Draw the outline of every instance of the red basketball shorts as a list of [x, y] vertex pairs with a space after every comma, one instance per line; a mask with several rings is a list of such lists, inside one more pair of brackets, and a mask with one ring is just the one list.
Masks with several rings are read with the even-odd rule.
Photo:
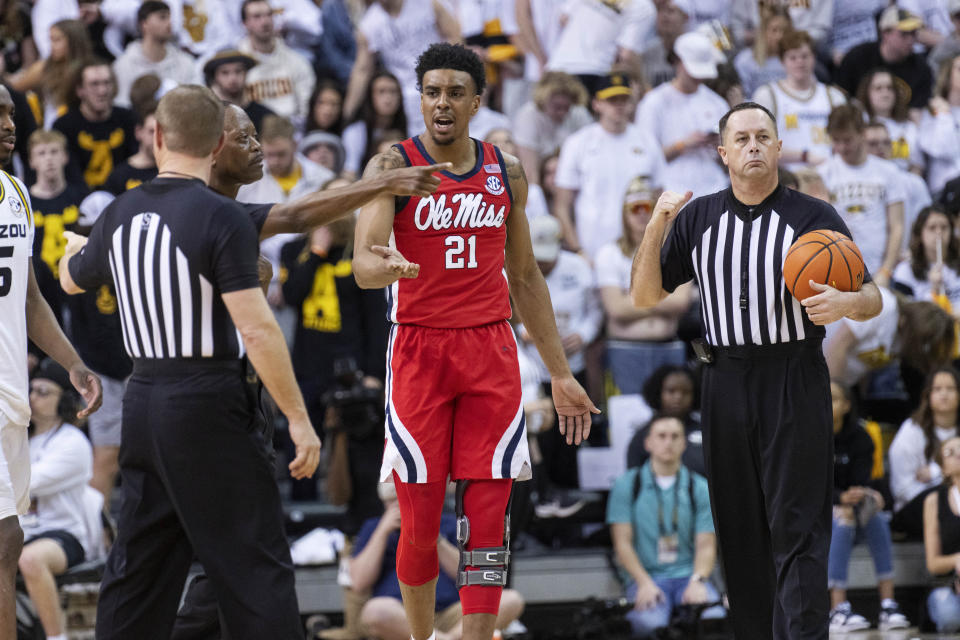
[[385, 482], [395, 470], [402, 482], [417, 483], [464, 479], [529, 479], [531, 471], [522, 403], [516, 339], [508, 322], [463, 329], [440, 329], [411, 325], [394, 325], [391, 329], [387, 352], [385, 449], [380, 478]]

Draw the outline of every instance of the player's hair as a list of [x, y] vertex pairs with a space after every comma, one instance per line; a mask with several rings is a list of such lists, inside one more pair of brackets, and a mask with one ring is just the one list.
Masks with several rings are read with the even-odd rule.
[[787, 51], [798, 49], [804, 46], [808, 47], [812, 52], [816, 52], [814, 41], [807, 31], [800, 30], [795, 30], [791, 29], [786, 32], [781, 40], [779, 57], [782, 59]]
[[754, 102], [743, 102], [733, 107], [725, 114], [721, 118], [719, 122], [718, 129], [721, 142], [722, 143], [726, 128], [730, 117], [736, 112], [755, 109], [764, 112], [770, 120], [773, 126], [775, 136], [779, 137], [777, 129], [776, 118], [769, 109], [758, 103]]
[[586, 105], [588, 98], [587, 92], [582, 83], [575, 77], [560, 71], [547, 71], [542, 76], [533, 91], [532, 101], [539, 111], [543, 111], [550, 96], [557, 93], [568, 96], [575, 105]]
[[170, 10], [169, 5], [161, 0], [144, 0], [137, 12], [137, 22], [138, 28], [141, 23], [154, 13], [165, 11], [169, 14]]
[[833, 108], [829, 114], [826, 131], [829, 135], [833, 135], [833, 133], [851, 131], [858, 133], [862, 133], [866, 126], [862, 110], [857, 106], [853, 104], [844, 104]]
[[273, 114], [271, 114], [264, 117], [261, 126], [260, 137], [263, 142], [271, 141], [281, 139], [293, 140], [295, 135], [295, 128], [289, 119]]
[[907, 120], [909, 107], [909, 86], [898, 78], [887, 69], [877, 68], [867, 73], [860, 82], [856, 93], [856, 98], [863, 107], [866, 114], [871, 119], [876, 116], [869, 98], [869, 91], [870, 85], [875, 77], [881, 74], [889, 75], [891, 79], [895, 96], [895, 100], [891, 116], [894, 121], [903, 122]]
[[32, 154], [33, 150], [37, 145], [46, 144], [59, 144], [65, 152], [67, 148], [67, 139], [60, 131], [52, 130], [37, 129], [29, 136], [27, 144], [28, 154]]
[[461, 45], [455, 45], [447, 43], [434, 43], [419, 56], [416, 67], [417, 81], [417, 90], [423, 92], [422, 84], [425, 73], [432, 70], [441, 69], [452, 69], [468, 73], [474, 81], [476, 95], [480, 95], [484, 92], [486, 85], [486, 77], [483, 63], [473, 51]]
[[155, 115], [157, 126], [162, 132], [164, 144], [172, 151], [195, 157], [202, 158], [213, 152], [217, 145], [223, 130], [224, 108], [221, 102], [210, 89], [199, 85], [182, 85], [165, 94], [159, 103]]
[[[911, 418], [922, 430], [926, 439], [924, 451], [925, 459], [930, 462], [939, 448], [939, 437], [936, 433], [933, 418], [933, 410], [931, 406], [930, 399], [934, 381], [938, 374], [947, 374], [951, 376], [959, 392], [960, 390], [960, 373], [951, 365], [941, 365], [931, 370], [926, 380], [921, 396], [920, 404]], [[960, 424], [960, 406], [956, 413], [954, 425]], [[960, 436], [960, 429], [956, 429], [956, 435], [951, 437]]]
[[246, 9], [250, 4], [262, 2], [269, 5], [269, 0], [244, 0], [242, 4], [240, 9], [241, 13], [241, 22], [244, 22], [246, 18]]
[[960, 271], [960, 241], [955, 234], [956, 220], [941, 207], [936, 205], [932, 205], [922, 208], [911, 226], [909, 242], [910, 266], [914, 277], [921, 281], [926, 280], [930, 265], [925, 252], [922, 241], [923, 228], [932, 214], [939, 214], [945, 216], [950, 226], [948, 233], [948, 244], [943, 259], [945, 265], [956, 271]]

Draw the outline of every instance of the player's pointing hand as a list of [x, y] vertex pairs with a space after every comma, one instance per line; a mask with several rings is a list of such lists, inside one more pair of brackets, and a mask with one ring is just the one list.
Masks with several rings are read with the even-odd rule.
[[424, 166], [417, 166], [392, 169], [382, 173], [380, 178], [386, 181], [388, 190], [396, 196], [412, 196], [425, 197], [433, 193], [439, 187], [441, 180], [435, 173], [443, 171], [448, 171], [453, 168], [453, 164], [448, 162]]
[[416, 278], [419, 274], [420, 265], [407, 261], [401, 253], [395, 249], [387, 246], [374, 245], [370, 247], [371, 252], [383, 258], [385, 269], [398, 278]]

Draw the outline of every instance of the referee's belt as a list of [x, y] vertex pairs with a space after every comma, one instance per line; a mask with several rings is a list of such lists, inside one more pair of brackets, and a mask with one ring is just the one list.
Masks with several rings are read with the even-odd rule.
[[720, 359], [780, 358], [810, 350], [820, 350], [822, 343], [822, 338], [810, 338], [804, 340], [763, 345], [736, 345], [722, 346], [710, 345], [706, 341], [699, 339], [693, 341], [692, 346], [699, 361], [708, 364]]
[[163, 377], [187, 375], [200, 372], [233, 373], [243, 374], [245, 370], [245, 361], [237, 358], [222, 359], [218, 358], [134, 358], [133, 363], [133, 375], [143, 377]]

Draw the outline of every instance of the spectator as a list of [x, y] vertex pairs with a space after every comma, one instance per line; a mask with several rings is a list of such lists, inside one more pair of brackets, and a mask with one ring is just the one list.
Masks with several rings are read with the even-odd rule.
[[561, 72], [550, 71], [543, 74], [534, 89], [532, 100], [521, 107], [514, 120], [513, 129], [517, 144], [517, 152], [526, 173], [529, 184], [540, 184], [540, 164], [545, 157], [559, 150], [566, 139], [581, 128], [593, 123], [593, 119], [586, 107], [587, 95], [581, 83], [573, 77]]
[[676, 39], [686, 31], [692, 9], [690, 0], [675, 0], [658, 3], [655, 29], [656, 37], [648, 40], [640, 55], [640, 62], [645, 80], [652, 88], [672, 80], [675, 76], [674, 65], [668, 61], [669, 54], [673, 50]]
[[909, 89], [901, 82], [897, 82], [889, 70], [877, 69], [868, 73], [861, 81], [855, 97], [863, 107], [868, 120], [877, 121], [885, 125], [892, 140], [892, 147], [890, 157], [902, 170], [910, 170], [922, 175], [923, 169], [923, 156], [917, 140], [918, 130], [916, 123], [909, 119], [908, 103], [909, 99]]
[[924, 25], [918, 32], [917, 39], [924, 52], [928, 52], [952, 32], [952, 28], [948, 6], [948, 0], [899, 0], [896, 5], [920, 17]]
[[743, 50], [734, 58], [734, 65], [742, 83], [744, 94], [750, 96], [762, 85], [777, 81], [785, 77], [786, 73], [780, 58], [780, 44], [784, 34], [791, 27], [789, 15], [785, 8], [775, 7], [766, 12], [760, 23], [760, 36], [755, 41], [752, 47]]
[[883, 512], [884, 502], [880, 493], [869, 486], [874, 462], [874, 444], [869, 434], [860, 426], [856, 412], [852, 410], [850, 390], [836, 382], [831, 382], [833, 414], [834, 452], [834, 478], [832, 534], [828, 564], [829, 583], [831, 594], [830, 632], [847, 632], [870, 628], [870, 624], [863, 616], [854, 613], [847, 597], [847, 581], [850, 557], [854, 544], [861, 539], [865, 539], [874, 562], [881, 605], [879, 628], [882, 632], [911, 626], [894, 599], [892, 543], [889, 524]]
[[68, 180], [83, 179], [90, 189], [100, 186], [106, 181], [114, 167], [138, 151], [135, 133], [136, 117], [132, 111], [113, 104], [116, 94], [116, 80], [110, 65], [100, 59], [91, 59], [82, 64], [76, 81], [75, 96], [68, 111], [53, 123], [53, 128], [64, 134], [67, 138], [70, 161], [67, 172]]
[[[706, 480], [682, 465], [681, 458], [685, 444], [683, 423], [674, 417], [661, 417], [652, 422], [645, 444], [651, 459], [641, 467], [630, 469], [614, 481], [607, 507], [607, 522], [610, 526], [615, 556], [628, 577], [627, 598], [636, 602], [627, 616], [635, 637], [652, 638], [656, 629], [667, 626], [674, 610], [682, 605], [702, 605], [719, 601], [719, 594], [710, 582], [716, 559], [716, 542]], [[711, 607], [702, 613], [704, 618], [724, 617], [725, 613], [721, 605]]]
[[924, 544], [927, 570], [933, 576], [950, 576], [950, 585], [935, 587], [928, 596], [927, 607], [930, 618], [939, 633], [955, 633], [960, 630], [960, 494], [960, 437], [952, 436], [942, 442], [937, 451], [937, 460], [942, 469], [944, 481], [925, 498], [923, 513]]
[[26, 68], [32, 65], [37, 59], [37, 53], [33, 39], [29, 5], [11, 0], [3, 0], [0, 4], [0, 57], [0, 69], [10, 72], [16, 72], [22, 68]]
[[834, 0], [809, 0], [799, 3], [788, 0], [776, 0], [762, 3], [751, 0], [733, 0], [732, 31], [736, 42], [749, 43], [754, 41], [756, 37], [754, 31], [761, 21], [761, 7], [776, 6], [787, 9], [794, 30], [808, 32], [814, 43], [814, 48], [819, 50], [819, 45], [825, 41], [833, 26]]
[[334, 134], [321, 131], [311, 131], [301, 141], [298, 146], [299, 152], [309, 160], [329, 170], [336, 176], [341, 173], [344, 165], [345, 153], [340, 137]]
[[159, 0], [145, 0], [137, 12], [137, 24], [141, 38], [130, 43], [114, 63], [113, 67], [117, 82], [118, 93], [116, 103], [127, 108], [131, 105], [130, 90], [135, 80], [142, 75], [153, 73], [161, 79], [178, 84], [198, 83], [200, 79], [193, 57], [179, 49], [175, 44], [170, 18], [170, 9], [166, 2]]
[[262, 130], [263, 119], [268, 115], [275, 115], [273, 111], [264, 105], [248, 97], [246, 90], [248, 71], [257, 65], [257, 60], [246, 54], [234, 49], [228, 49], [219, 52], [203, 65], [205, 83], [221, 100], [241, 107], [250, 118], [258, 132]]
[[[684, 466], [701, 475], [706, 476], [703, 448], [703, 437], [698, 409], [699, 404], [697, 379], [692, 371], [684, 365], [662, 365], [651, 374], [644, 384], [642, 394], [644, 401], [653, 410], [655, 418], [666, 416], [676, 418], [684, 424], [687, 442], [682, 459]], [[641, 467], [650, 457], [645, 445], [650, 423], [638, 429], [632, 437], [627, 449], [627, 468]]]
[[785, 34], [780, 43], [780, 55], [786, 74], [784, 79], [761, 86], [753, 95], [753, 100], [769, 109], [776, 118], [778, 132], [782, 141], [781, 164], [793, 172], [807, 165], [819, 165], [828, 159], [832, 152], [829, 138], [826, 132], [827, 123], [831, 110], [835, 107], [846, 103], [846, 98], [841, 90], [819, 82], [814, 73], [816, 59], [813, 38], [805, 32], [793, 31]]
[[420, 89], [415, 71], [417, 56], [431, 44], [444, 41], [455, 42], [460, 39], [460, 28], [454, 15], [450, 13], [445, 2], [438, 0], [375, 0], [368, 8], [357, 28], [357, 54], [351, 74], [344, 103], [344, 118], [353, 119], [363, 104], [365, 94], [369, 103], [369, 86], [374, 79], [376, 68], [375, 60], [378, 54], [383, 67], [398, 81], [402, 94], [402, 102], [409, 137], [422, 132], [424, 127], [420, 109]]
[[[920, 18], [893, 5], [885, 9], [879, 20], [880, 37], [878, 41], [864, 42], [852, 48], [844, 56], [835, 75], [836, 83], [851, 95], [855, 92], [862, 77], [872, 69], [883, 68], [907, 84], [910, 89], [909, 107], [918, 110], [925, 106], [930, 98], [932, 87], [932, 74], [923, 57], [912, 50], [917, 40], [917, 31], [924, 25]], [[837, 6], [854, 5], [854, 3], [842, 3]]]
[[319, 78], [309, 101], [310, 107], [305, 126], [305, 131], [324, 131], [340, 136], [343, 129], [343, 118], [342, 113], [344, 94], [343, 86], [336, 80], [328, 78]]
[[308, 113], [309, 99], [315, 85], [315, 76], [310, 64], [302, 55], [289, 48], [278, 35], [275, 29], [272, 6], [265, 0], [244, 0], [241, 9], [241, 15], [247, 36], [241, 40], [238, 48], [241, 52], [252, 56], [257, 62], [257, 66], [247, 69], [245, 92], [251, 99], [259, 102], [276, 114], [291, 120], [298, 129], [303, 126]]
[[936, 74], [942, 64], [949, 59], [951, 59], [960, 54], [960, 0], [947, 0], [946, 5], [950, 20], [950, 30], [944, 39], [938, 44], [932, 48], [928, 55], [927, 59], [934, 74]]
[[[385, 640], [409, 640], [411, 633], [401, 599], [400, 587], [396, 572], [396, 558], [400, 525], [400, 509], [393, 482], [380, 483], [378, 490], [385, 507], [384, 516], [367, 520], [357, 536], [350, 565], [350, 575], [353, 589], [372, 596], [363, 606], [361, 613], [361, 624], [369, 635]], [[457, 523], [452, 515], [444, 513], [441, 517], [441, 534], [437, 540], [440, 570], [437, 580], [436, 600], [437, 624], [435, 640], [458, 640], [462, 635], [462, 616], [456, 582], [459, 560], [456, 535]], [[511, 589], [504, 589], [496, 622], [496, 630], [503, 630], [522, 613], [524, 606], [522, 595]]]
[[867, 153], [862, 110], [853, 105], [842, 105], [833, 109], [828, 120], [827, 131], [836, 154], [817, 168], [831, 194], [832, 203], [847, 226], [863, 257], [864, 263], [878, 285], [887, 287], [898, 260], [903, 239], [904, 203], [903, 184], [896, 165]]
[[602, 87], [605, 77], [617, 62], [626, 62], [638, 56], [643, 49], [643, 45], [654, 33], [655, 7], [651, 0], [639, 0], [616, 6], [602, 0], [574, 0], [565, 4], [561, 10], [562, 30], [548, 60], [546, 70], [560, 71], [579, 77], [589, 93], [594, 94]]
[[67, 371], [49, 359], [39, 365], [30, 383], [31, 422], [29, 429], [31, 510], [19, 518], [25, 541], [19, 560], [19, 570], [48, 640], [66, 640], [64, 617], [54, 577], [85, 560], [96, 559], [101, 553], [100, 509], [103, 504], [99, 494], [87, 486], [92, 471], [92, 457], [90, 445], [83, 433], [69, 421], [75, 419], [79, 406]]
[[921, 149], [928, 156], [927, 171], [927, 180], [931, 193], [937, 198], [948, 181], [960, 175], [960, 129], [957, 125], [957, 119], [960, 115], [960, 55], [945, 61], [940, 67], [934, 92], [934, 97], [930, 100], [929, 109], [923, 111], [919, 126], [918, 141]]
[[556, 215], [555, 203], [558, 190], [556, 183], [556, 177], [560, 154], [556, 152], [544, 158], [540, 165], [541, 187], [543, 191], [544, 198], [547, 204], [547, 209], [552, 215]]
[[551, 0], [515, 0], [516, 18], [520, 45], [525, 54], [524, 79], [529, 83], [539, 82], [562, 30], [561, 14], [562, 4]]
[[153, 141], [156, 125], [156, 121], [152, 111], [143, 117], [138, 114], [135, 136], [139, 145], [138, 152], [115, 168], [103, 186], [104, 190], [114, 195], [118, 195], [156, 177], [158, 171], [154, 154]]
[[[43, 108], [39, 115], [44, 119], [40, 124], [49, 128], [58, 116], [62, 116], [71, 100], [71, 94], [74, 90], [76, 77], [84, 60], [88, 59], [92, 54], [93, 46], [86, 28], [83, 23], [77, 20], [60, 20], [50, 26], [50, 52], [49, 57], [39, 60], [11, 75], [0, 73], [0, 78], [13, 89], [23, 92], [34, 91], [43, 99]], [[9, 4], [17, 4], [11, 0]]]
[[[602, 88], [594, 94], [593, 107], [598, 115], [598, 121], [579, 130], [564, 141], [556, 171], [556, 197], [552, 210], [561, 223], [567, 247], [574, 252], [582, 251], [592, 260], [601, 246], [616, 239], [621, 234], [622, 224], [617, 213], [622, 210], [622, 197], [630, 180], [637, 175], [648, 175], [654, 184], [663, 184], [665, 165], [663, 154], [656, 139], [630, 122], [631, 92], [621, 74], [608, 75]], [[545, 192], [550, 191], [544, 180]]]
[[361, 108], [360, 117], [344, 129], [342, 139], [346, 152], [345, 171], [347, 175], [356, 177], [361, 173], [364, 159], [371, 156], [370, 152], [375, 139], [383, 132], [389, 129], [408, 130], [407, 114], [404, 108], [403, 90], [397, 78], [389, 72], [382, 70], [374, 74], [368, 85], [367, 96]]
[[933, 301], [943, 306], [941, 301], [944, 297], [948, 304], [946, 310], [952, 312], [955, 317], [960, 313], [960, 243], [955, 232], [954, 219], [938, 207], [928, 206], [921, 211], [911, 229], [909, 245], [909, 258], [900, 262], [894, 272], [893, 277], [896, 287], [909, 295], [912, 299]]
[[876, 41], [878, 36], [876, 14], [884, 10], [889, 3], [885, 0], [863, 0], [859, 2], [838, 2], [834, 0], [832, 22], [828, 46], [831, 60], [835, 66], [840, 66], [844, 57], [850, 50], [863, 43], [868, 43]]
[[[901, 248], [901, 255], [906, 255], [909, 251], [910, 236], [909, 232], [920, 211], [932, 203], [932, 199], [926, 183], [919, 174], [907, 170], [900, 170], [899, 175], [903, 184], [902, 190], [904, 195], [904, 227], [903, 242]], [[895, 146], [884, 122], [872, 121], [867, 124], [864, 134], [867, 151], [871, 155], [890, 161]]]
[[717, 67], [723, 57], [710, 40], [699, 32], [684, 33], [677, 39], [669, 59], [676, 69], [676, 77], [669, 83], [662, 84], [648, 92], [640, 103], [636, 120], [660, 146], [667, 163], [664, 174], [656, 183], [668, 189], [693, 192], [695, 197], [720, 190], [728, 184], [727, 175], [720, 164], [716, 148], [719, 143], [719, 136], [716, 124], [729, 108], [725, 100], [703, 85], [703, 81], [717, 77]]
[[354, 27], [344, 0], [326, 0], [320, 4], [322, 34], [314, 48], [314, 69], [318, 78], [334, 78], [344, 85], [348, 82], [357, 51]]
[[896, 531], [901, 531], [914, 538], [919, 538], [922, 534], [924, 498], [943, 481], [943, 472], [934, 455], [942, 444], [959, 435], [958, 422], [960, 415], [960, 374], [952, 366], [940, 366], [929, 375], [917, 411], [900, 426], [888, 452], [890, 464], [890, 486], [894, 501], [894, 517], [890, 526]]
[[647, 379], [656, 369], [665, 364], [683, 365], [686, 355], [686, 346], [677, 337], [679, 320], [690, 308], [692, 285], [683, 285], [652, 309], [640, 310], [633, 305], [629, 292], [633, 259], [641, 242], [659, 192], [644, 175], [632, 179], [625, 194], [621, 211], [622, 233], [616, 241], [605, 245], [598, 251], [595, 262], [597, 284], [606, 317], [606, 347], [607, 361], [614, 383], [622, 394], [639, 394]]

